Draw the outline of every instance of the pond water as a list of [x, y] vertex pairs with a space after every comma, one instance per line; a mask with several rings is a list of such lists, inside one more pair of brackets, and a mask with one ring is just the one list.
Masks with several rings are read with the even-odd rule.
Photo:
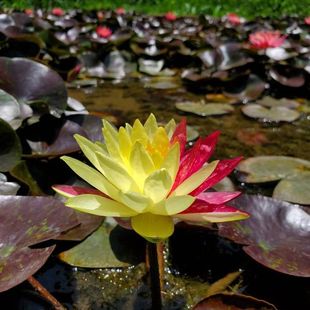
[[[242, 104], [236, 105], [233, 113], [221, 116], [202, 117], [177, 111], [175, 102], [201, 100], [204, 96], [191, 93], [182, 87], [171, 89], [157, 89], [146, 87], [138, 79], [127, 79], [117, 83], [106, 81], [96, 87], [69, 88], [69, 95], [83, 103], [91, 113], [109, 118], [117, 125], [133, 121], [137, 118], [146, 119], [150, 112], [154, 113], [159, 121], [164, 123], [173, 118], [177, 121], [186, 116], [188, 125], [192, 126], [203, 136], [220, 129], [221, 134], [215, 154], [215, 158], [228, 158], [242, 155], [246, 157], [261, 155], [288, 155], [310, 160], [309, 143], [309, 118], [305, 115], [293, 123], [274, 123], [258, 121], [245, 117], [241, 111]], [[244, 293], [271, 302], [280, 309], [308, 309], [310, 305], [310, 285], [307, 279], [285, 275], [261, 266], [243, 252], [242, 247], [216, 235], [212, 230], [207, 230], [201, 227], [192, 227], [184, 224], [178, 226], [174, 235], [166, 245], [165, 256], [166, 260], [165, 277], [164, 309], [190, 309], [205, 295], [210, 283], [214, 282], [231, 272], [242, 271], [238, 281], [234, 282], [235, 288]], [[88, 269], [72, 267], [59, 262], [55, 254], [37, 275], [38, 280], [61, 302], [69, 309], [150, 309], [150, 292], [148, 288], [144, 264], [122, 268], [102, 269]], [[25, 283], [3, 295], [1, 299], [12, 304], [12, 309], [49, 309], [49, 305], [29, 288]], [[240, 183], [232, 176], [233, 183], [245, 192], [271, 194], [272, 185], [250, 186]], [[70, 248], [71, 244], [64, 243], [63, 247]], [[16, 292], [20, 298], [14, 299]], [[142, 260], [144, 255], [140, 253]]]

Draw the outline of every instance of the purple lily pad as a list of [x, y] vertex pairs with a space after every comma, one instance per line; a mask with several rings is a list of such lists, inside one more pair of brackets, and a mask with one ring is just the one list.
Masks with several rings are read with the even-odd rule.
[[12, 59], [4, 57], [0, 57], [0, 88], [15, 97], [20, 102], [30, 104], [38, 103], [44, 106], [48, 106], [51, 113], [57, 116], [63, 112], [67, 104], [67, 90], [64, 82], [58, 74], [44, 65], [28, 59], [18, 58], [14, 58]]
[[303, 207], [267, 197], [251, 195], [241, 195], [230, 204], [241, 210], [245, 210], [251, 215], [249, 219], [236, 223], [231, 223], [219, 224], [219, 234], [222, 236], [241, 244], [245, 245], [243, 248], [246, 253], [259, 263], [267, 267], [280, 272], [296, 276], [305, 277], [310, 277], [310, 267], [309, 263], [310, 249], [309, 239], [310, 235], [310, 215], [306, 208]]
[[255, 310], [276, 310], [275, 306], [263, 300], [257, 299], [251, 296], [249, 296], [238, 294], [220, 293], [222, 294], [211, 295], [213, 296], [208, 297], [202, 301], [197, 304], [192, 310], [224, 310], [222, 309], [240, 310], [248, 309]]
[[305, 76], [302, 70], [301, 69], [297, 69], [290, 66], [282, 65], [277, 65], [270, 69], [270, 77], [279, 83], [285, 86], [292, 87], [300, 87], [304, 85], [305, 83]]
[[257, 76], [253, 74], [248, 75], [250, 76], [242, 76], [238, 78], [235, 79], [229, 87], [225, 90], [224, 94], [234, 98], [238, 98], [241, 102], [245, 103], [252, 100], [258, 99], [265, 89], [265, 82], [263, 81]]
[[52, 239], [56, 238], [62, 231], [70, 229], [78, 224], [74, 212], [55, 199], [46, 197], [1, 196], [0, 201], [0, 238], [1, 242], [0, 251], [0, 263], [2, 267], [0, 282], [0, 291], [4, 291], [22, 282], [38, 270], [43, 265], [53, 249], [53, 247], [31, 249], [30, 246]]

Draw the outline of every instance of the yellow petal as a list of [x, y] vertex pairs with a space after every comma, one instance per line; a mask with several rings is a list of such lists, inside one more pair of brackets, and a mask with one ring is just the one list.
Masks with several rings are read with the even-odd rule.
[[61, 159], [65, 161], [68, 166], [78, 175], [88, 183], [102, 192], [107, 195], [114, 199], [118, 198], [118, 190], [100, 173], [98, 171], [76, 159], [66, 156], [62, 156]]
[[167, 133], [169, 140], [171, 139], [176, 128], [176, 123], [174, 119], [172, 119], [166, 124], [165, 129]]
[[180, 150], [179, 143], [175, 143], [171, 149], [169, 151], [163, 162], [161, 167], [167, 169], [168, 172], [173, 182], [175, 179], [176, 175], [179, 168], [180, 160]]
[[172, 184], [172, 180], [167, 170], [165, 169], [160, 169], [151, 174], [145, 181], [144, 188], [144, 193], [146, 196], [151, 198], [154, 203], [156, 203], [164, 199], [168, 194], [171, 188]]
[[127, 206], [131, 209], [138, 213], [140, 213], [147, 209], [150, 204], [152, 203], [150, 199], [136, 192], [130, 192], [124, 193], [120, 192], [119, 195], [119, 200], [117, 200], [123, 203], [123, 204]]
[[118, 137], [116, 139], [110, 130], [105, 127], [103, 130], [102, 130], [106, 146], [110, 156], [115, 159], [121, 161], [121, 157], [119, 148]]
[[140, 235], [145, 238], [157, 239], [160, 240], [165, 239], [169, 237], [173, 234], [174, 228], [174, 224], [172, 219], [168, 216], [155, 215], [150, 213], [144, 213], [138, 215], [131, 218], [131, 224], [133, 229]]
[[82, 212], [103, 216], [122, 217], [128, 217], [135, 216], [137, 213], [131, 209], [124, 205], [120, 203], [110, 199], [101, 196], [95, 195], [86, 194], [84, 195], [79, 195], [68, 199], [65, 204], [67, 206], [78, 210]]
[[164, 215], [172, 215], [177, 214], [185, 210], [195, 201], [195, 197], [189, 195], [185, 195], [183, 196], [174, 196], [162, 201], [155, 205], [151, 206], [148, 210], [149, 212], [153, 214]]
[[136, 119], [132, 128], [131, 136], [131, 140], [133, 144], [138, 141], [139, 142], [145, 147], [147, 144], [149, 139], [142, 124], [141, 123], [138, 119]]
[[134, 145], [130, 155], [130, 161], [131, 169], [134, 175], [135, 175], [135, 179], [139, 186], [142, 191], [144, 183], [146, 177], [152, 173], [155, 169], [153, 162], [151, 158], [144, 148], [141, 143], [137, 142]]
[[98, 145], [94, 143], [82, 136], [77, 134], [75, 134], [74, 137], [76, 140], [81, 149], [84, 154], [88, 159], [98, 170], [102, 172], [96, 156], [95, 152], [103, 152], [103, 149]]
[[249, 215], [242, 212], [227, 213], [221, 212], [212, 212], [208, 213], [193, 213], [179, 214], [175, 216], [177, 218], [183, 221], [202, 223], [207, 222], [216, 223], [220, 223], [233, 221], [237, 221], [246, 219], [250, 216]]
[[163, 127], [159, 127], [156, 132], [153, 139], [152, 144], [153, 149], [159, 151], [162, 155], [164, 158], [168, 152], [170, 145], [169, 139], [165, 130]]
[[215, 169], [219, 161], [218, 160], [210, 163], [205, 166], [192, 175], [177, 187], [173, 193], [173, 195], [179, 196], [181, 195], [185, 195], [191, 192], [195, 189], [207, 179]]
[[158, 128], [158, 125], [155, 117], [153, 113], [152, 112], [146, 121], [144, 125], [145, 130], [148, 136], [149, 136], [151, 140], [155, 134]]
[[132, 147], [130, 136], [124, 127], [120, 127], [119, 132], [118, 138], [119, 144], [119, 148], [122, 158], [128, 161]]
[[108, 157], [101, 153], [96, 153], [98, 160], [100, 166], [103, 171], [104, 176], [109, 180], [112, 184], [123, 192], [126, 192], [132, 190], [138, 190], [138, 188], [136, 184], [133, 179], [123, 167], [116, 161]]

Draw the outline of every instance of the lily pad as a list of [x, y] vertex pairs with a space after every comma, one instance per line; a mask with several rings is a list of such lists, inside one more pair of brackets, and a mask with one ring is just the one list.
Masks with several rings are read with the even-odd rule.
[[63, 240], [80, 241], [84, 239], [95, 230], [96, 230], [103, 220], [104, 218], [102, 217], [76, 211], [75, 212], [76, 216], [79, 222], [79, 225], [71, 229], [60, 234], [56, 239], [59, 240]]
[[272, 107], [269, 109], [262, 106], [258, 104], [249, 104], [243, 107], [242, 108], [242, 112], [249, 117], [254, 118], [262, 119], [266, 121], [277, 122], [283, 121], [288, 122], [292, 122], [296, 120], [300, 117], [300, 113], [299, 112], [282, 106], [278, 106]]
[[294, 68], [290, 66], [286, 65], [277, 65], [270, 69], [269, 73], [270, 77], [279, 83], [285, 86], [292, 87], [300, 87], [304, 85], [305, 83], [305, 77], [303, 71], [300, 69]]
[[231, 105], [227, 104], [215, 103], [206, 103], [203, 101], [198, 102], [194, 102], [188, 101], [189, 102], [184, 102], [176, 103], [176, 108], [181, 111], [188, 112], [201, 116], [222, 115], [230, 113], [234, 111], [234, 109]]
[[267, 107], [285, 107], [290, 109], [294, 109], [299, 107], [300, 105], [300, 103], [295, 100], [285, 98], [277, 99], [274, 98], [269, 96], [266, 96], [261, 99], [256, 101], [257, 104]]
[[143, 261], [144, 257], [145, 244], [143, 240], [132, 231], [126, 229], [119, 226], [112, 225], [105, 222], [105, 223], [100, 227], [91, 235], [81, 243], [69, 250], [59, 254], [59, 258], [63, 261], [71, 265], [79, 267], [96, 268], [111, 268], [124, 267], [139, 263], [139, 262]]
[[304, 171], [309, 171], [310, 167], [310, 161], [305, 160], [297, 158], [285, 156], [258, 156], [254, 157], [251, 157], [244, 160], [238, 165], [237, 170], [243, 173], [238, 177], [240, 181], [248, 183], [261, 183], [275, 181], [285, 178], [292, 175], [296, 175]]
[[277, 308], [271, 304], [263, 300], [257, 299], [251, 296], [249, 296], [238, 294], [221, 293], [219, 294], [213, 295], [205, 299], [197, 304], [192, 310], [224, 310], [222, 309], [239, 310], [249, 309], [254, 310], [276, 310]]
[[1, 147], [0, 152], [0, 171], [5, 172], [11, 169], [17, 164], [21, 157], [21, 146], [20, 141], [17, 135], [10, 125], [4, 121], [5, 120], [0, 119], [0, 143]]
[[6, 175], [0, 173], [0, 195], [16, 195], [16, 194], [20, 187], [16, 182], [8, 182], [7, 179]]
[[12, 126], [12, 128], [16, 129], [20, 126], [21, 122], [22, 121], [17, 119], [20, 117], [21, 110], [20, 112], [20, 107], [16, 99], [12, 96], [6, 92], [1, 89], [0, 90], [0, 118], [1, 118], [7, 122]]
[[43, 107], [47, 106], [51, 114], [58, 116], [63, 112], [67, 104], [67, 93], [64, 81], [62, 79], [56, 72], [44, 65], [28, 59], [20, 58], [12, 58], [0, 57], [0, 88], [13, 96], [21, 103], [26, 103], [30, 105], [36, 104], [38, 106]]
[[0, 238], [1, 242], [0, 249], [0, 262], [1, 268], [0, 291], [4, 291], [22, 282], [38, 270], [44, 263], [53, 250], [53, 246], [45, 248], [30, 248], [30, 246], [55, 238], [63, 231], [71, 228], [79, 224], [73, 212], [56, 199], [45, 197], [2, 196], [0, 198]]
[[310, 171], [308, 172], [303, 172], [293, 176], [289, 176], [285, 179], [281, 180], [275, 188], [273, 194], [273, 198], [277, 199], [305, 205], [310, 205]]
[[309, 239], [310, 237], [310, 213], [303, 207], [267, 197], [252, 195], [243, 195], [233, 201], [231, 204], [241, 210], [245, 210], [251, 215], [249, 219], [241, 222], [219, 224], [219, 234], [238, 243], [246, 245], [243, 248], [246, 253], [259, 263], [267, 267], [280, 272], [296, 276], [306, 277], [310, 277], [310, 267], [309, 263], [310, 249]]
[[253, 74], [248, 75], [250, 76], [242, 76], [235, 79], [231, 82], [229, 82], [229, 83], [225, 90], [224, 94], [230, 97], [236, 98], [240, 101], [244, 103], [259, 98], [265, 89], [265, 82], [263, 81], [257, 76]]

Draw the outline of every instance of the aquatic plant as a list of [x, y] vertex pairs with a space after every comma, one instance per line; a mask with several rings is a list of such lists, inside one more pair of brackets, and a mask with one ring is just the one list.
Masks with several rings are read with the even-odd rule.
[[57, 185], [53, 188], [59, 193], [67, 197], [66, 205], [79, 211], [102, 216], [110, 216], [124, 218], [130, 218], [131, 226], [137, 233], [150, 241], [156, 242], [168, 238], [174, 232], [174, 220], [181, 220], [201, 223], [208, 222], [223, 222], [243, 219], [248, 217], [247, 213], [239, 211], [226, 205], [227, 202], [238, 196], [241, 192], [205, 192], [217, 183], [234, 169], [240, 161], [241, 157], [225, 160], [218, 160], [207, 163], [215, 147], [219, 132], [215, 132], [203, 139], [199, 139], [191, 149], [185, 150], [186, 138], [186, 123], [185, 118], [176, 126], [174, 121], [170, 121], [166, 127], [158, 126], [155, 116], [151, 114], [143, 126], [137, 119], [132, 126], [128, 124], [117, 131], [109, 122], [104, 121], [103, 133], [105, 144], [94, 143], [79, 135], [74, 136], [84, 154], [93, 165], [95, 169], [74, 158], [63, 156], [62, 158], [74, 172], [96, 189]]

